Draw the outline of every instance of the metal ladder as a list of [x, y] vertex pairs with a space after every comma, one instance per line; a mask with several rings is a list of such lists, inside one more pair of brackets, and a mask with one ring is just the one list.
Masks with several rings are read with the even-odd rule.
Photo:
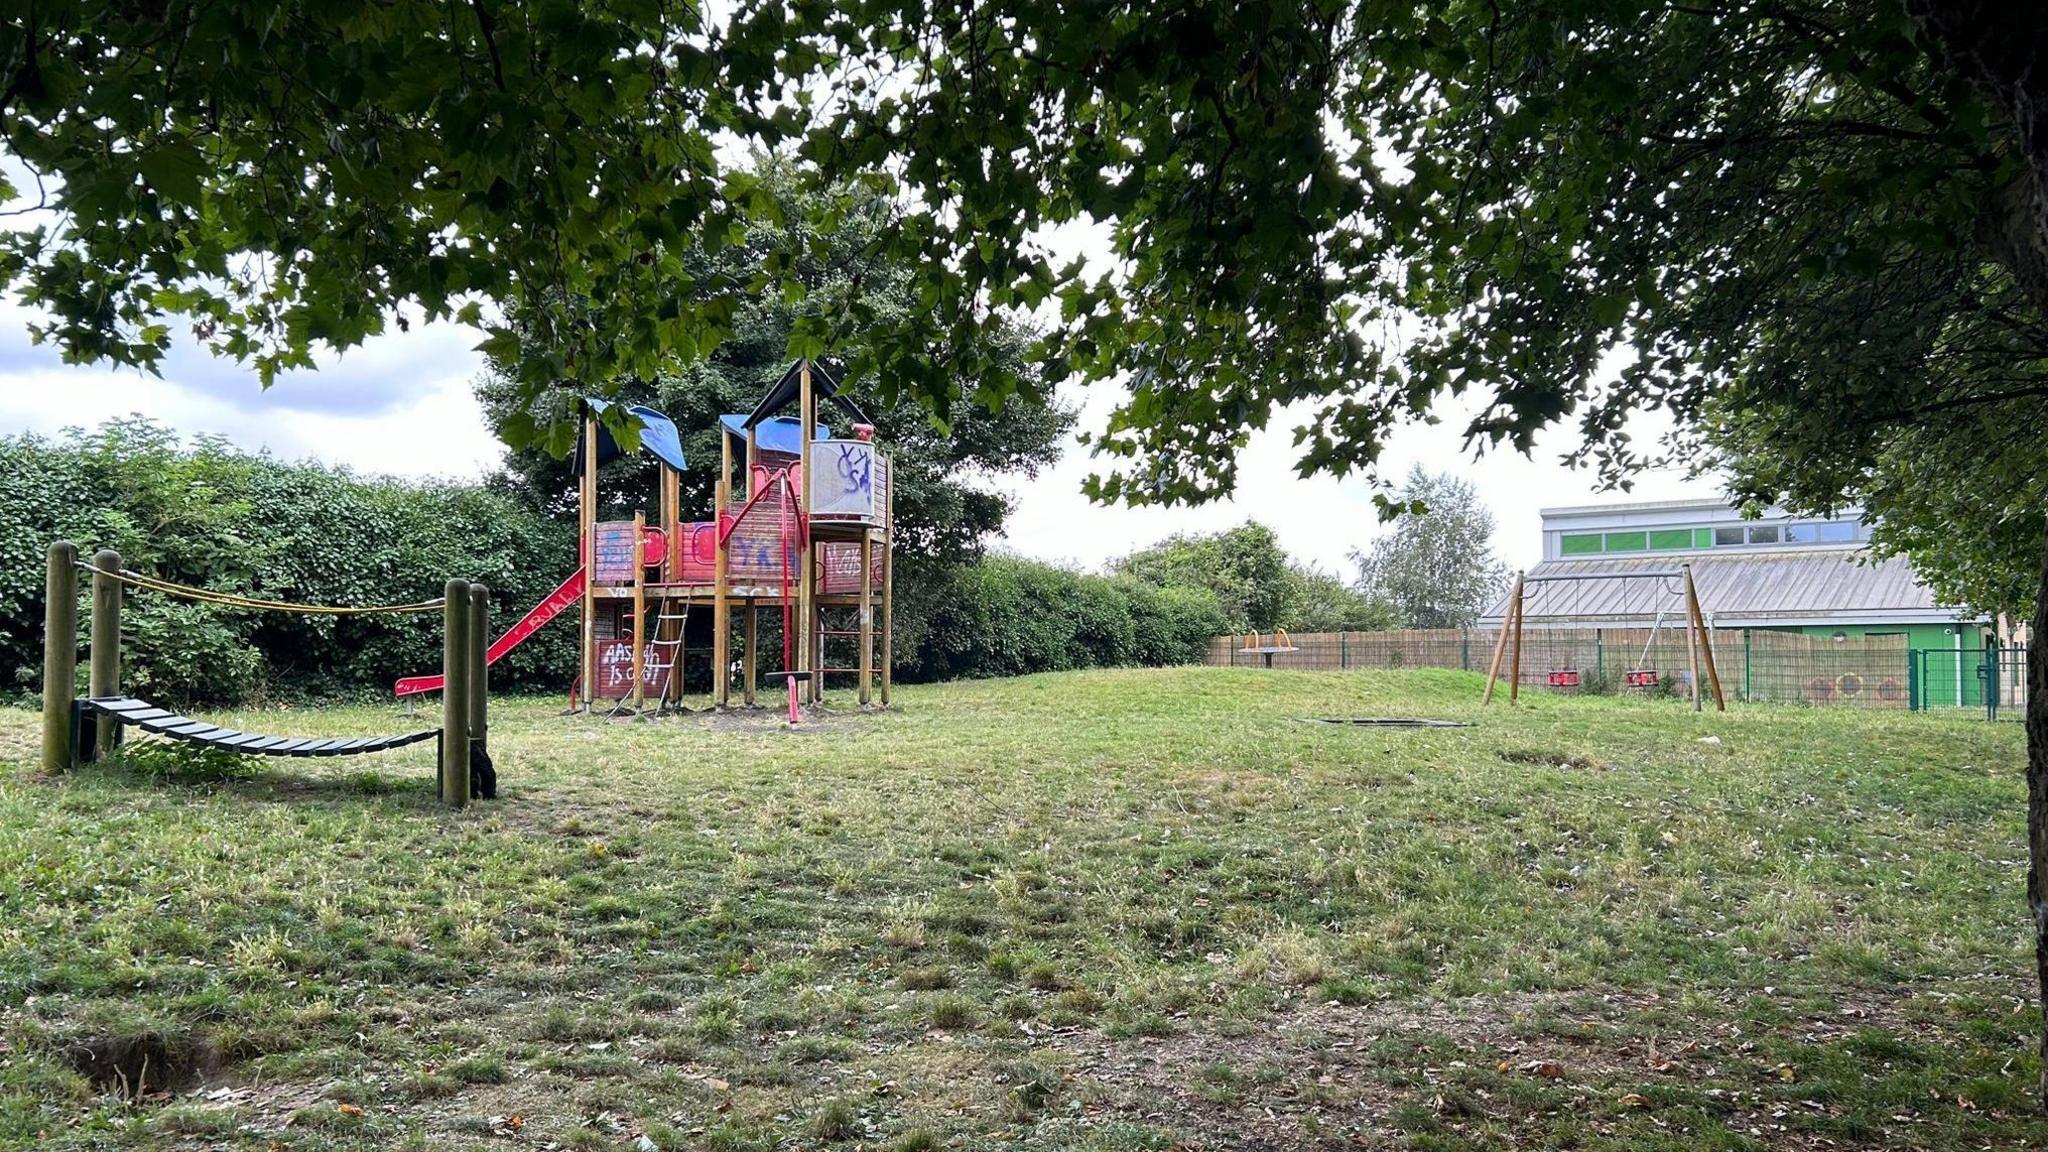
[[[657, 610], [655, 621], [654, 638], [648, 642], [645, 660], [647, 670], [667, 673], [668, 688], [657, 705], [657, 711], [666, 710], [671, 695], [679, 701], [682, 694], [680, 655], [684, 644], [689, 613], [689, 602], [684, 600], [680, 614]], [[672, 623], [674, 627], [672, 638], [663, 639]]]
[[[657, 607], [654, 637], [647, 642], [642, 671], [643, 676], [650, 672], [667, 672], [670, 689], [679, 699], [681, 693], [679, 661], [678, 657], [684, 643], [689, 606], [686, 600], [680, 614], [662, 611]], [[606, 715], [612, 718], [633, 714], [630, 694], [615, 703]], [[669, 710], [669, 692], [656, 701], [654, 713], [658, 715]], [[670, 623], [676, 625], [672, 639], [662, 639]]]

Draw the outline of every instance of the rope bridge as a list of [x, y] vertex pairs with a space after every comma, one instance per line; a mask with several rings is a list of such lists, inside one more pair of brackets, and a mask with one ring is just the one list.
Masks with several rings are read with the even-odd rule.
[[[59, 539], [49, 546], [45, 594], [42, 763], [45, 771], [57, 775], [115, 749], [126, 726], [172, 740], [243, 755], [310, 757], [351, 756], [385, 751], [431, 740], [437, 741], [438, 796], [458, 809], [472, 799], [496, 796], [496, 774], [487, 751], [488, 591], [464, 579], [448, 580], [444, 597], [383, 605], [304, 604], [182, 584], [126, 568], [118, 551], [103, 549], [85, 564], [75, 543]], [[121, 693], [121, 609], [129, 587], [235, 610], [330, 616], [441, 612], [444, 626], [443, 675], [447, 686], [441, 727], [398, 734], [321, 738], [266, 735], [215, 725]], [[91, 574], [91, 661], [87, 696], [76, 696], [80, 571]]]
[[[159, 707], [147, 701], [125, 696], [89, 697], [78, 702], [80, 713], [96, 713], [166, 738], [249, 755], [316, 757], [354, 755], [385, 751], [440, 737], [440, 729], [428, 729], [409, 733], [368, 737], [319, 739], [264, 736], [209, 724]], [[88, 741], [92, 726], [80, 724], [81, 737]]]

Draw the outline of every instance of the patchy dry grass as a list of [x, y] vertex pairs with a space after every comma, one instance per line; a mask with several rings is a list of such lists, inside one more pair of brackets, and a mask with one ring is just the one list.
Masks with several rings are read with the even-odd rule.
[[[226, 763], [144, 750], [57, 781], [33, 775], [34, 715], [0, 712], [0, 1145], [62, 1148], [631, 1147], [642, 1134], [662, 1149], [1302, 1147], [1485, 1148], [2024, 1147], [2048, 1142], [2035, 1108], [2022, 906], [2020, 732], [1974, 720], [1757, 708], [1698, 718], [1674, 701], [1539, 700], [1480, 713], [1476, 678], [1441, 672], [1310, 674], [1192, 669], [1075, 674], [903, 690], [900, 710], [800, 731], [696, 716], [641, 723], [558, 717], [554, 701], [501, 701], [493, 716], [503, 798], [451, 815], [432, 802], [431, 754], [418, 748], [367, 762]], [[252, 716], [247, 727], [312, 735], [399, 727], [393, 708]], [[1295, 723], [1307, 714], [1407, 714], [1477, 721], [1472, 728], [1394, 730]]]

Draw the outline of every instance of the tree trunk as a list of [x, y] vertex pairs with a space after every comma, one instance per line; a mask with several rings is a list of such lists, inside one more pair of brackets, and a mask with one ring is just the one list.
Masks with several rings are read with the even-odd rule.
[[2041, 993], [2040, 1077], [2039, 1086], [2041, 1108], [2048, 1112], [2048, 535], [2044, 535], [2040, 580], [2028, 639], [2026, 720], [2027, 762], [2028, 903], [2033, 922], [2037, 975]]
[[[2024, 166], [2018, 178], [1997, 192], [1985, 209], [1985, 236], [1992, 256], [2009, 269], [2040, 315], [2048, 318], [2048, 5], [2036, 0], [1905, 0], [1906, 6], [1936, 50], [2013, 122]], [[2048, 526], [2044, 526], [2043, 554], [2028, 648], [2026, 719], [2027, 759], [2028, 907], [2032, 916], [2041, 1013], [2039, 1103], [2048, 1112]]]

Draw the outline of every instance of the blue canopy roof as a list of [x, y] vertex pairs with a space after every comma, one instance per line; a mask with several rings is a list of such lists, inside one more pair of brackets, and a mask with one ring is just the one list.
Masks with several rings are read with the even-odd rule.
[[[634, 405], [625, 409], [639, 424], [640, 448], [652, 454], [671, 467], [681, 471], [685, 466], [685, 458], [678, 429], [672, 421], [659, 411], [645, 405]], [[608, 430], [599, 425], [599, 464], [620, 456], [620, 448]], [[585, 399], [592, 412], [604, 412], [611, 407], [611, 402], [594, 397]]]
[[[794, 417], [777, 417], [763, 421], [752, 430], [762, 451], [793, 455], [801, 452], [801, 421]], [[721, 415], [720, 422], [726, 430], [745, 439], [749, 434], [746, 424], [749, 414], [729, 414]], [[830, 428], [822, 423], [814, 426], [815, 440], [830, 439]]]

